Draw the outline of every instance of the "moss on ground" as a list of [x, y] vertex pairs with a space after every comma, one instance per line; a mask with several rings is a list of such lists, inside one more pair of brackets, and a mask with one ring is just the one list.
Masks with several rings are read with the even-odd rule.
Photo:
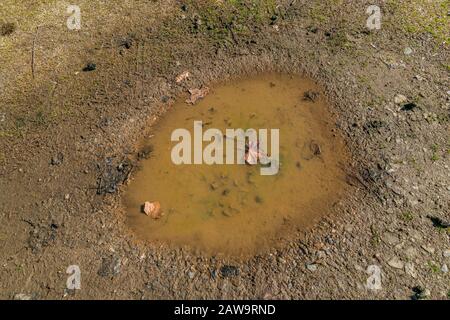
[[450, 0], [435, 0], [431, 1], [427, 0], [400, 1], [396, 0], [388, 0], [386, 4], [387, 9], [390, 14], [390, 24], [393, 26], [397, 26], [407, 33], [416, 35], [426, 33], [430, 34], [439, 42], [448, 45], [450, 44], [450, 25], [448, 15], [450, 8]]
[[223, 44], [236, 41], [236, 37], [240, 37], [245, 36], [251, 33], [250, 27], [253, 25], [267, 25], [273, 23], [278, 19], [278, 15], [276, 11], [276, 0], [263, 0], [259, 1], [253, 0], [228, 0], [221, 2], [216, 2], [205, 0], [200, 1], [188, 0], [183, 4], [182, 9], [188, 12], [193, 12], [192, 18], [191, 33], [202, 33], [208, 36], [214, 42], [218, 44]]

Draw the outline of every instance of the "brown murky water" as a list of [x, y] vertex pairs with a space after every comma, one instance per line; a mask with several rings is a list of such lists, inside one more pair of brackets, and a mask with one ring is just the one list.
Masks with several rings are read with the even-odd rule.
[[[320, 92], [319, 88], [310, 80], [287, 75], [269, 74], [232, 82], [212, 88], [208, 96], [193, 106], [186, 104], [183, 99], [174, 105], [167, 114], [153, 129], [154, 136], [144, 143], [152, 146], [153, 150], [149, 158], [141, 162], [142, 167], [135, 175], [126, 192], [124, 199], [129, 227], [142, 239], [153, 241], [162, 241], [178, 245], [188, 245], [215, 254], [247, 255], [260, 252], [269, 246], [277, 246], [277, 238], [287, 236], [286, 231], [310, 225], [313, 220], [330, 212], [331, 206], [342, 196], [345, 183], [343, 170], [346, 160], [345, 152], [342, 140], [334, 134], [335, 130], [322, 94], [313, 101], [304, 98], [306, 92]], [[203, 121], [204, 129], [217, 128], [225, 132], [226, 128], [279, 129], [280, 143], [280, 168], [278, 174], [270, 176], [260, 175], [260, 165], [174, 165], [171, 160], [171, 150], [178, 142], [171, 142], [172, 130], [183, 127], [193, 133], [196, 120]], [[145, 201], [159, 201], [165, 215], [156, 221], [142, 213], [141, 207]], [[203, 148], [210, 143], [204, 141]]]

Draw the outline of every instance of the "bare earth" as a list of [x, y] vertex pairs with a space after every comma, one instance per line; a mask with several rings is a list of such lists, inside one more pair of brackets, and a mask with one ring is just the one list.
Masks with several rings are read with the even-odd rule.
[[[61, 1], [26, 1], [2, 0], [0, 8], [0, 299], [67, 299], [248, 299], [409, 299], [416, 293], [415, 298], [448, 299], [450, 295], [450, 185], [449, 0], [384, 1], [380, 5], [383, 13], [381, 30], [369, 31], [366, 26], [368, 1], [117, 1], [78, 0], [82, 15], [82, 30], [70, 32], [66, 25], [68, 3]], [[138, 241], [126, 226], [121, 194], [142, 151], [138, 144], [154, 122], [158, 120], [178, 97], [185, 97], [187, 90], [241, 76], [273, 71], [309, 76], [324, 88], [339, 132], [351, 153], [347, 182], [353, 191], [333, 207], [332, 211], [309, 228], [279, 239], [277, 248], [250, 258], [212, 256], [194, 250]], [[82, 290], [68, 290], [66, 268], [79, 264], [82, 274]], [[381, 290], [367, 289], [368, 269], [372, 264], [382, 269]], [[187, 69], [191, 74], [190, 79], [177, 84], [175, 78]], [[95, 71], [82, 71], [89, 64]]]

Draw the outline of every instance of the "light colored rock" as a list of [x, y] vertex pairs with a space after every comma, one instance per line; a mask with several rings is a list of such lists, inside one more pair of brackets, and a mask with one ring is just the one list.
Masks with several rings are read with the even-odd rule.
[[410, 47], [406, 47], [404, 50], [404, 54], [406, 55], [410, 55], [414, 52], [413, 51]]
[[408, 247], [405, 251], [406, 256], [410, 259], [412, 259], [416, 257], [417, 255], [417, 249], [413, 247]]
[[353, 232], [353, 225], [349, 224], [346, 224], [344, 228], [346, 232], [351, 233]]
[[149, 216], [154, 219], [158, 219], [162, 217], [163, 214], [161, 210], [161, 206], [159, 202], [157, 201], [154, 202], [146, 202], [145, 201], [143, 210], [146, 215]]
[[407, 102], [407, 97], [401, 94], [397, 94], [394, 98], [394, 102], [398, 105], [402, 104]]
[[450, 250], [446, 250], [443, 252], [443, 256], [447, 258], [450, 258]]
[[434, 254], [435, 253], [435, 249], [433, 247], [426, 245], [422, 245], [421, 247], [427, 252], [431, 254]]
[[444, 273], [448, 273], [449, 270], [447, 264], [444, 264], [441, 269], [442, 272]]
[[26, 294], [22, 293], [21, 293], [14, 295], [14, 300], [32, 300], [32, 299], [31, 295]]
[[382, 236], [382, 240], [388, 244], [393, 245], [397, 245], [400, 241], [399, 236], [391, 232], [385, 232]]
[[317, 266], [316, 264], [307, 264], [306, 266], [308, 270], [312, 272], [316, 271], [318, 267]]
[[417, 273], [415, 269], [414, 264], [413, 264], [409, 262], [405, 264], [405, 272], [412, 277], [415, 278], [417, 277]]
[[404, 263], [397, 257], [393, 257], [392, 259], [388, 261], [388, 265], [392, 267], [392, 268], [399, 269], [403, 269], [404, 267]]

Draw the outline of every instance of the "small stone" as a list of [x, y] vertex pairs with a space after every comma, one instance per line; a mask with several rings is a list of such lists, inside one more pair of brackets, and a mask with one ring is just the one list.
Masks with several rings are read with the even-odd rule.
[[417, 252], [416, 248], [412, 247], [408, 247], [405, 251], [406, 256], [410, 259], [412, 259], [416, 257], [417, 256]]
[[422, 245], [421, 247], [427, 252], [431, 254], [434, 254], [435, 250], [435, 249], [431, 247], [426, 245]]
[[318, 267], [317, 266], [316, 264], [307, 264], [306, 266], [309, 271], [314, 272], [316, 271]]
[[406, 55], [410, 55], [414, 52], [413, 51], [410, 47], [406, 47], [404, 50], [404, 54]]
[[417, 277], [417, 273], [413, 264], [409, 262], [405, 264], [405, 270], [406, 274], [410, 275], [411, 277], [415, 278]]
[[32, 296], [27, 294], [21, 293], [14, 295], [14, 300], [32, 300]]
[[394, 98], [394, 100], [395, 104], [400, 105], [407, 102], [407, 97], [401, 94], [397, 94]]
[[154, 219], [158, 219], [162, 217], [163, 215], [162, 211], [161, 210], [161, 206], [159, 202], [157, 201], [153, 202], [145, 202], [143, 206], [143, 213], [144, 213]]
[[345, 224], [344, 230], [349, 233], [352, 233], [353, 231], [354, 230], [352, 225], [351, 224], [347, 224], [346, 226]]
[[450, 258], [450, 250], [446, 250], [443, 252], [443, 256], [447, 258]]
[[65, 194], [64, 198], [66, 199], [64, 200], [69, 200], [70, 198], [70, 194]]
[[395, 257], [392, 258], [392, 259], [388, 261], [388, 265], [396, 269], [403, 269], [404, 265], [404, 264], [399, 258]]
[[391, 232], [385, 232], [382, 237], [382, 240], [387, 243], [391, 245], [395, 245], [399, 243], [400, 241], [399, 236]]
[[444, 264], [441, 269], [442, 272], [444, 273], [448, 273], [449, 270], [447, 264]]
[[194, 271], [191, 271], [189, 272], [188, 273], [189, 280], [190, 278], [192, 281], [193, 277], [194, 279], [195, 273]]

